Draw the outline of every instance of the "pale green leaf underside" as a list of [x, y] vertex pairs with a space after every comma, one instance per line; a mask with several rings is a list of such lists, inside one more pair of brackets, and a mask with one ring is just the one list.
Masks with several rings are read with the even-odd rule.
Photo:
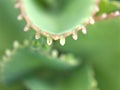
[[92, 15], [94, 8], [96, 4], [96, 0], [70, 0], [64, 2], [67, 2], [64, 6], [60, 11], [58, 10], [57, 12], [51, 13], [49, 13], [53, 11], [47, 11], [44, 9], [42, 7], [39, 3], [35, 3], [39, 1], [35, 0], [22, 0], [23, 2], [24, 8], [27, 15], [33, 24], [40, 28], [43, 31], [47, 32], [51, 34], [62, 34], [66, 32], [74, 30], [78, 25], [81, 26], [85, 23], [88, 18]]
[[83, 67], [79, 67], [79, 69], [75, 70], [75, 71], [67, 75], [64, 75], [64, 73], [61, 73], [61, 75], [57, 75], [57, 76], [52, 78], [55, 78], [50, 80], [51, 81], [46, 81], [42, 79], [34, 77], [34, 76], [30, 78], [25, 79], [25, 81], [24, 81], [26, 86], [31, 90], [93, 90], [91, 84], [92, 84], [93, 76], [91, 75], [92, 71], [91, 73], [91, 67], [87, 66], [89, 65], [84, 65]]

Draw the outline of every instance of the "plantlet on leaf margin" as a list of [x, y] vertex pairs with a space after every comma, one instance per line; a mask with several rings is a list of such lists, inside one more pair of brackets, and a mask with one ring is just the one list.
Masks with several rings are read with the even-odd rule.
[[111, 18], [118, 17], [120, 17], [120, 11], [114, 11], [116, 12], [108, 13], [110, 14], [104, 13], [102, 15], [95, 17], [94, 18], [95, 21], [98, 21]]
[[[83, 1], [87, 3], [86, 4], [87, 7], [84, 6], [86, 5], [82, 5], [81, 2], [82, 1], [76, 0], [73, 2], [71, 3], [74, 3], [75, 2], [74, 6], [76, 4], [79, 6], [74, 9], [72, 6], [73, 10], [74, 13], [75, 11], [75, 15], [74, 15], [76, 18], [76, 14], [78, 14], [78, 19], [74, 18], [77, 20], [75, 21], [76, 20], [71, 21], [72, 24], [68, 24], [69, 23], [69, 21], [72, 17], [68, 17], [66, 21], [61, 21], [63, 22], [67, 22], [65, 24], [59, 25], [57, 26], [63, 27], [63, 28], [56, 31], [55, 32], [56, 28], [52, 28], [55, 30], [50, 29], [44, 30], [44, 28], [39, 28], [43, 25], [39, 25], [41, 24], [39, 23], [36, 24], [36, 20], [35, 19], [35, 23], [33, 19], [32, 21], [29, 13], [29, 10], [27, 9], [32, 8], [36, 10], [32, 10], [33, 13], [31, 14], [37, 13], [38, 15], [40, 11], [40, 16], [42, 12], [40, 10], [43, 10], [41, 9], [38, 11], [37, 10], [36, 5], [38, 8], [37, 4], [33, 5], [32, 6], [34, 7], [29, 7], [29, 4], [31, 5], [31, 3], [35, 3], [35, 1], [27, 0], [29, 1], [25, 0], [18, 0], [17, 5], [16, 3], [15, 7], [20, 9], [20, 15], [18, 16], [18, 20], [24, 19], [26, 21], [26, 25], [24, 29], [25, 32], [29, 30], [29, 28], [33, 28], [31, 29], [35, 30], [36, 34], [35, 35], [36, 39], [39, 39], [40, 38], [40, 34], [46, 37], [47, 37], [47, 41], [48, 45], [51, 45], [53, 40], [59, 40], [60, 38], [60, 44], [63, 46], [65, 43], [65, 38], [71, 35], [72, 35], [73, 39], [76, 40], [78, 39], [77, 32], [78, 34], [78, 31], [82, 30], [83, 34], [87, 34], [86, 25], [90, 24], [94, 24], [95, 22], [94, 18], [93, 17], [96, 13], [97, 12], [99, 11], [98, 4], [99, 0], [92, 0], [88, 1], [88, 0]], [[53, 25], [49, 28], [53, 27], [57, 27]], [[59, 20], [57, 21], [61, 24], [59, 21], [60, 21], [62, 20]], [[69, 28], [65, 26], [68, 26], [66, 25], [66, 24], [69, 26]], [[81, 8], [84, 10], [81, 10], [79, 8]], [[66, 13], [70, 13], [68, 12], [66, 11]], [[80, 17], [79, 19], [79, 15], [81, 15]], [[85, 12], [85, 14], [82, 14], [83, 13]], [[63, 18], [62, 18], [63, 20], [65, 19]], [[76, 10], [78, 9], [79, 9], [80, 10]], [[35, 11], [36, 11], [38, 12], [34, 12]], [[27, 3], [28, 1], [29, 3]], [[72, 5], [74, 4], [70, 4]], [[69, 14], [67, 15], [69, 16]], [[33, 16], [32, 18], [34, 18]], [[59, 18], [61, 19], [61, 17]], [[47, 27], [46, 25], [45, 27]], [[87, 6], [88, 5], [90, 6]], [[70, 7], [71, 9], [71, 6]], [[63, 16], [64, 18], [64, 15]], [[85, 15], [85, 18], [84, 16]]]

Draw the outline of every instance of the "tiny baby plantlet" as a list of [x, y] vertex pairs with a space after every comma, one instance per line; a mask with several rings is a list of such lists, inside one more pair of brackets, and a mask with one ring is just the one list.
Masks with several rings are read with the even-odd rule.
[[[0, 43], [0, 81], [0, 90], [120, 90], [120, 54], [120, 1], [118, 0], [8, 0], [0, 0]], [[22, 29], [26, 32], [28, 33], [23, 33]], [[14, 17], [18, 16], [18, 20]], [[19, 19], [23, 21], [18, 22]], [[15, 6], [16, 10], [12, 7]]]

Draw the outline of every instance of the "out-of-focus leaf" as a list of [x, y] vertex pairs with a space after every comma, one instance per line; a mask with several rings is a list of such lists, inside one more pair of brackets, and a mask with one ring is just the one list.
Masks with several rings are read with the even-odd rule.
[[110, 0], [112, 1], [108, 0], [100, 0], [99, 6], [100, 10], [97, 15], [99, 15], [105, 13], [109, 13], [120, 10], [120, 3], [119, 2], [115, 0]]
[[53, 90], [50, 85], [49, 85], [42, 80], [38, 79], [40, 78], [35, 78], [31, 77], [33, 78], [28, 78], [24, 80], [25, 85], [28, 89], [33, 90]]
[[79, 34], [79, 38], [77, 41], [73, 41], [71, 37], [70, 37], [65, 41], [67, 41], [65, 46], [63, 47], [62, 47], [57, 44], [57, 48], [59, 46], [59, 50], [63, 52], [70, 52], [80, 56], [91, 63], [92, 64], [93, 64], [96, 70], [97, 79], [98, 79], [99, 86], [101, 89], [102, 90], [120, 90], [120, 69], [119, 71], [120, 65], [119, 66], [120, 62], [120, 18], [113, 18], [111, 19], [105, 20], [97, 22], [95, 25], [90, 25], [87, 27], [88, 31], [88, 34], [86, 35], [85, 36], [80, 33]]
[[24, 22], [23, 20], [21, 24], [17, 19], [18, 13], [19, 15], [18, 9], [17, 11], [14, 7], [15, 3], [15, 0], [0, 0], [0, 53], [2, 53], [4, 49], [5, 50], [6, 48], [10, 48], [13, 42], [13, 41], [17, 40], [21, 41], [25, 38], [31, 37], [28, 35], [29, 34], [23, 32], [23, 28], [25, 23]]
[[38, 52], [31, 49], [27, 47], [22, 48], [22, 47], [15, 50], [10, 53], [9, 52], [10, 56], [6, 56], [6, 59], [3, 60], [3, 62], [1, 62], [1, 72], [0, 70], [2, 79], [5, 83], [8, 83], [19, 78], [24, 75], [32, 71], [34, 71], [39, 68], [42, 68], [39, 70], [47, 69], [49, 71], [50, 69], [54, 71], [60, 71], [69, 70], [73, 69], [76, 65], [74, 65], [68, 62], [68, 63], [57, 57], [54, 57], [48, 53], [43, 53], [42, 50], [39, 54]]
[[63, 73], [62, 73], [58, 75], [56, 76], [58, 77], [52, 77], [54, 78], [48, 81], [42, 80], [43, 79], [33, 77], [25, 79], [25, 81], [24, 81], [26, 86], [30, 89], [33, 90], [95, 90], [95, 87], [97, 90], [96, 85], [97, 87], [97, 82], [92, 78], [94, 77], [92, 73], [91, 67], [90, 67], [86, 65], [85, 66], [79, 67], [80, 68], [72, 72], [68, 72], [68, 74], [66, 75]]
[[25, 88], [21, 83], [17, 83], [13, 85], [9, 86], [3, 85], [1, 82], [0, 84], [0, 90], [25, 90]]

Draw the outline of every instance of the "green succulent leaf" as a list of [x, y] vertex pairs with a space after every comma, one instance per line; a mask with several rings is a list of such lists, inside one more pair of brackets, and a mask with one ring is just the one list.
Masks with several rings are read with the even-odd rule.
[[27, 16], [30, 20], [32, 23], [32, 24], [36, 25], [39, 29], [45, 32], [52, 34], [57, 34], [55, 35], [66, 33], [64, 32], [69, 32], [74, 30], [77, 26], [83, 26], [84, 23], [90, 18], [93, 13], [93, 11], [96, 5], [96, 0], [73, 0], [75, 1], [71, 0], [22, 0], [22, 1], [24, 8], [25, 12]]
[[53, 90], [50, 85], [49, 85], [42, 80], [38, 79], [40, 78], [36, 78], [30, 77], [32, 78], [28, 78], [24, 80], [24, 81], [26, 88], [30, 89], [31, 90], [42, 90], [40, 89], [45, 90]]
[[[57, 52], [52, 53], [54, 54], [53, 55], [42, 51], [43, 50], [38, 51], [37, 49], [37, 51], [33, 49], [32, 49], [28, 46], [21, 46], [23, 47], [19, 47], [19, 48], [12, 51], [8, 51], [8, 49], [6, 52], [7, 56], [5, 56], [5, 57], [1, 63], [1, 75], [3, 82], [8, 83], [15, 80], [19, 78], [21, 78], [21, 76], [25, 75], [31, 72], [31, 71], [35, 71], [35, 70], [40, 68], [40, 70], [44, 69], [48, 69], [48, 70], [50, 69], [57, 71], [71, 70], [75, 68], [75, 67], [79, 65], [79, 61], [76, 59], [72, 57], [70, 57], [71, 59], [66, 55], [63, 55], [66, 57], [60, 58], [56, 57], [55, 53]], [[65, 60], [65, 59], [70, 59], [66, 61]]]
[[59, 46], [59, 44], [56, 45], [57, 48], [59, 48], [59, 51], [64, 52], [74, 53], [76, 55], [81, 56], [81, 58], [83, 58], [93, 65], [96, 70], [96, 75], [98, 80], [99, 86], [101, 89], [102, 90], [119, 90], [120, 88], [119, 83], [120, 85], [120, 70], [119, 72], [120, 64], [119, 66], [120, 60], [120, 29], [119, 31], [120, 25], [120, 18], [113, 18], [111, 19], [105, 20], [97, 22], [96, 23], [95, 25], [90, 25], [86, 28], [88, 29], [88, 34], [85, 36], [80, 33], [79, 34], [79, 38], [77, 41], [73, 41], [71, 37], [68, 38], [65, 46], [63, 47]]
[[61, 73], [61, 76], [60, 74], [56, 77], [52, 77], [54, 78], [49, 81], [46, 81], [40, 78], [33, 77], [27, 78], [26, 78], [24, 82], [28, 89], [33, 90], [42, 90], [40, 89], [45, 90], [97, 90], [97, 83], [95, 79], [90, 66], [86, 65], [85, 65], [81, 67], [78, 67], [80, 68], [72, 72], [69, 72], [69, 74], [65, 75], [65, 73]]
[[18, 40], [21, 42], [22, 40], [28, 37], [30, 37], [29, 34], [25, 34], [22, 30], [22, 28], [24, 24], [24, 22], [21, 23], [21, 24], [17, 21], [17, 17], [16, 17], [18, 13], [18, 11], [14, 9], [15, 0], [8, 0], [10, 1], [6, 0], [0, 0], [0, 54], [3, 54], [3, 51], [7, 48], [11, 48], [13, 41]]
[[99, 15], [105, 13], [109, 13], [120, 10], [120, 2], [119, 4], [117, 0], [101, 0], [99, 4], [100, 11], [99, 12], [97, 15]]

